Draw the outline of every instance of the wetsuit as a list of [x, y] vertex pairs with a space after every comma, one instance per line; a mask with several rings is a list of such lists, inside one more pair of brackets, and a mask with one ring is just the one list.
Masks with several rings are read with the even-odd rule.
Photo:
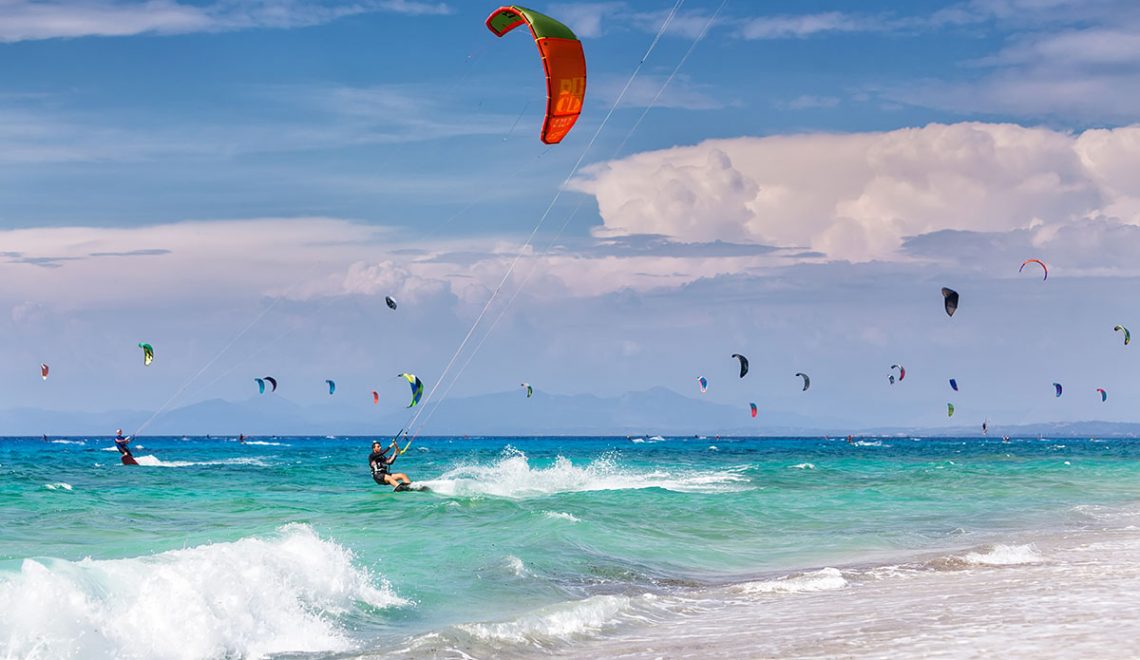
[[118, 434], [114, 439], [115, 445], [122, 455], [134, 458], [128, 446], [130, 439]]
[[375, 482], [381, 485], [390, 485], [383, 479], [389, 472], [389, 466], [391, 462], [386, 455], [388, 450], [383, 450], [372, 452], [369, 457], [369, 462], [373, 478]]

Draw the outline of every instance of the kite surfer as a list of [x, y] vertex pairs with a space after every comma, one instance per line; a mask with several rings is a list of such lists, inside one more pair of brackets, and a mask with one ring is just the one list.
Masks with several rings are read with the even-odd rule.
[[[394, 490], [404, 490], [411, 482], [410, 478], [404, 473], [389, 473], [389, 467], [398, 457], [401, 453], [398, 443], [398, 438], [394, 438], [387, 448], [381, 450], [381, 443], [377, 441], [372, 442], [372, 452], [369, 457], [369, 463], [374, 481], [378, 484], [392, 486]], [[387, 455], [389, 451], [393, 452], [391, 456]]]
[[115, 448], [121, 453], [121, 462], [125, 465], [138, 465], [128, 445], [132, 439], [131, 435], [124, 438], [122, 428], [116, 430], [116, 435], [114, 439]]

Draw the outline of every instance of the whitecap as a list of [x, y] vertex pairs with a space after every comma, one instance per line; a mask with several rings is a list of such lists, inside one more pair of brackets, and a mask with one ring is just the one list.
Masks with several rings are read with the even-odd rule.
[[802, 573], [771, 580], [749, 582], [735, 585], [731, 589], [737, 592], [747, 594], [759, 594], [782, 593], [787, 594], [838, 590], [847, 587], [848, 583], [839, 569], [827, 567], [817, 571]]
[[331, 540], [322, 539], [307, 525], [288, 525], [271, 538], [248, 538], [127, 559], [70, 561], [25, 559], [18, 572], [0, 572], [0, 647], [8, 657], [143, 657], [166, 658], [253, 657], [284, 653], [334, 653], [352, 651], [356, 646], [335, 618], [364, 606], [381, 609], [406, 605], [385, 582], [375, 580], [367, 570], [355, 566], [352, 552]]
[[1045, 560], [1032, 544], [1011, 546], [1003, 544], [996, 544], [981, 552], [971, 552], [961, 557], [964, 562], [975, 565], [1002, 566], [1041, 563]]

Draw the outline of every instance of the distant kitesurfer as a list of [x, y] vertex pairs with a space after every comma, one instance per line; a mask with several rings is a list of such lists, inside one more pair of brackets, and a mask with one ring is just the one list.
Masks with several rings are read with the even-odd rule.
[[848, 435], [846, 439], [847, 444], [852, 445], [854, 444], [854, 439], [853, 435]]
[[115, 439], [114, 437], [115, 449], [116, 447], [122, 456], [134, 458], [128, 445], [131, 441], [131, 436], [124, 437], [122, 429], [117, 429]]
[[[391, 486], [397, 490], [411, 483], [410, 477], [403, 473], [389, 473], [389, 467], [400, 455], [398, 441], [395, 437], [387, 449], [381, 449], [380, 441], [373, 441], [372, 446], [372, 452], [369, 457], [369, 463], [374, 481], [378, 484]], [[387, 455], [389, 451], [393, 452], [391, 456]]]
[[239, 434], [238, 442], [244, 444], [245, 442], [245, 438], [244, 434]]

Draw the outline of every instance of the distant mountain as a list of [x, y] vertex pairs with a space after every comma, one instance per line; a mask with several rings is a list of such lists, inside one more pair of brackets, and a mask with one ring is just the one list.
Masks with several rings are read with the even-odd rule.
[[[394, 435], [419, 411], [418, 429], [430, 435], [684, 435], [791, 436], [847, 435], [979, 436], [978, 426], [948, 428], [886, 427], [857, 430], [840, 420], [763, 410], [754, 420], [745, 408], [709, 402], [659, 387], [609, 398], [586, 394], [562, 395], [536, 391], [530, 400], [520, 390], [445, 400], [438, 404], [428, 404], [421, 410], [387, 409], [346, 398], [331, 397], [319, 404], [301, 406], [281, 396], [258, 396], [242, 401], [208, 400], [154, 415], [149, 411], [121, 410], [94, 413], [23, 408], [0, 411], [0, 435], [111, 435], [116, 428], [143, 435]], [[1085, 422], [1047, 423], [1012, 426], [991, 425], [990, 435], [1069, 437], [1140, 437], [1140, 423]]]

